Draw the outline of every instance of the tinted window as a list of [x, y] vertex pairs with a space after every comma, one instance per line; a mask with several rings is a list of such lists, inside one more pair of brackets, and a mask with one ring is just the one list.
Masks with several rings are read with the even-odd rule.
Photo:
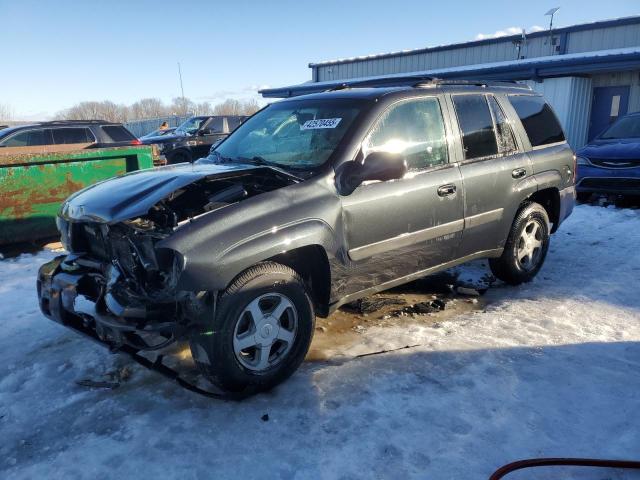
[[640, 116], [629, 116], [623, 118], [616, 122], [601, 134], [599, 138], [606, 139], [640, 138]]
[[496, 130], [496, 135], [499, 153], [505, 154], [513, 152], [517, 149], [513, 132], [511, 126], [497, 101], [493, 95], [487, 96], [490, 109], [493, 116]]
[[39, 130], [32, 130], [21, 132], [13, 136], [1, 144], [7, 147], [32, 146], [44, 145], [48, 143], [46, 141], [45, 130], [41, 129]]
[[444, 124], [438, 100], [434, 98], [426, 98], [418, 100], [407, 101], [391, 107], [378, 122], [363, 144], [363, 151], [365, 155], [373, 151], [384, 151], [404, 154], [409, 168], [414, 170], [448, 162], [448, 156]]
[[465, 154], [465, 159], [472, 159], [496, 155], [498, 150], [492, 117], [486, 99], [484, 95], [456, 95], [453, 99], [459, 124], [463, 136], [462, 140]]
[[54, 144], [67, 144], [88, 143], [93, 142], [93, 135], [85, 128], [61, 128], [59, 129], [53, 129], [52, 131]]
[[543, 98], [538, 96], [509, 96], [509, 97], [509, 98], [521, 121], [528, 136], [532, 146], [544, 145], [564, 141], [565, 137], [559, 122], [549, 105], [545, 102]]
[[137, 139], [127, 129], [122, 126], [118, 125], [113, 125], [111, 126], [101, 126], [102, 130], [110, 137], [113, 142], [118, 142], [131, 141]]

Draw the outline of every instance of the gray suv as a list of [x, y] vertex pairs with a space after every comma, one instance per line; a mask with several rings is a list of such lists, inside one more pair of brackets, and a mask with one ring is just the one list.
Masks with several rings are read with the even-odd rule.
[[426, 80], [409, 86], [343, 89], [293, 98], [271, 104], [246, 121], [207, 156], [197, 162], [132, 173], [87, 188], [70, 197], [61, 208], [58, 224], [68, 254], [41, 266], [38, 281], [39, 304], [45, 315], [114, 349], [131, 353], [162, 348], [177, 340], [187, 340], [199, 370], [222, 391], [253, 392], [270, 388], [289, 377], [303, 361], [313, 337], [315, 316], [326, 316], [347, 302], [474, 259], [489, 258], [493, 274], [511, 285], [530, 281], [542, 267], [552, 235], [574, 206], [575, 157], [553, 112], [541, 96], [518, 84]]

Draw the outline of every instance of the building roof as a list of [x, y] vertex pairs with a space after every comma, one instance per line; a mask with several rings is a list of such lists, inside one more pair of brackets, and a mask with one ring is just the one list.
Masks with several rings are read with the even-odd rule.
[[[310, 68], [362, 61], [425, 53], [491, 44], [491, 43], [510, 42], [521, 38], [521, 34], [517, 34], [450, 44], [391, 52], [337, 59], [333, 60], [309, 63]], [[606, 28], [634, 24], [640, 24], [640, 16], [629, 16], [620, 18], [597, 21], [556, 28], [553, 29], [554, 34], [575, 32], [601, 28]], [[532, 38], [548, 36], [549, 30], [542, 30], [525, 34], [527, 38]]]
[[512, 80], [538, 79], [548, 77], [567, 76], [603, 72], [636, 69], [640, 69], [640, 46], [634, 47], [571, 54], [529, 58], [517, 60], [460, 66], [407, 73], [392, 74], [373, 77], [363, 77], [346, 80], [338, 80], [319, 82], [309, 82], [285, 87], [264, 89], [259, 91], [264, 97], [279, 98], [288, 97], [323, 91], [347, 84], [358, 82], [364, 82], [375, 79], [387, 79], [391, 85], [397, 80], [413, 77], [417, 80], [428, 77], [459, 79], [463, 78], [501, 80], [505, 79]]

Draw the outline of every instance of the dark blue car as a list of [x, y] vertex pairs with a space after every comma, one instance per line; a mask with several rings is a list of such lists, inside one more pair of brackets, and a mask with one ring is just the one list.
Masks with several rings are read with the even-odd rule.
[[579, 197], [585, 198], [594, 193], [628, 195], [640, 195], [640, 111], [621, 118], [613, 124], [588, 144], [577, 152], [577, 172], [576, 187]]

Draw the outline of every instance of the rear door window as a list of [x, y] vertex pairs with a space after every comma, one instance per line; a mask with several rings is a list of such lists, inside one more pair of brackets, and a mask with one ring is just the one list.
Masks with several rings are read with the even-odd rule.
[[33, 146], [47, 145], [49, 143], [44, 129], [39, 129], [37, 130], [30, 130], [18, 133], [8, 139], [2, 143], [3, 146], [10, 147]]
[[533, 147], [551, 144], [564, 141], [565, 137], [561, 125], [550, 106], [546, 103], [543, 97], [530, 95], [510, 95], [509, 100], [516, 111], [529, 138], [530, 142]]
[[429, 97], [401, 102], [389, 108], [383, 115], [363, 143], [363, 151], [365, 155], [374, 151], [383, 151], [404, 154], [409, 170], [419, 170], [448, 162], [448, 154], [444, 123], [438, 99]]
[[136, 137], [124, 127], [119, 125], [109, 125], [107, 126], [101, 126], [102, 130], [110, 137], [113, 142], [120, 142], [131, 141], [136, 139]]
[[475, 159], [498, 155], [498, 147], [494, 130], [493, 120], [485, 95], [478, 95], [456, 95], [452, 96], [459, 124], [462, 134], [462, 138], [465, 160]]
[[93, 134], [86, 128], [74, 128], [63, 128], [53, 129], [52, 132], [54, 144], [69, 144], [90, 143], [94, 141]]

